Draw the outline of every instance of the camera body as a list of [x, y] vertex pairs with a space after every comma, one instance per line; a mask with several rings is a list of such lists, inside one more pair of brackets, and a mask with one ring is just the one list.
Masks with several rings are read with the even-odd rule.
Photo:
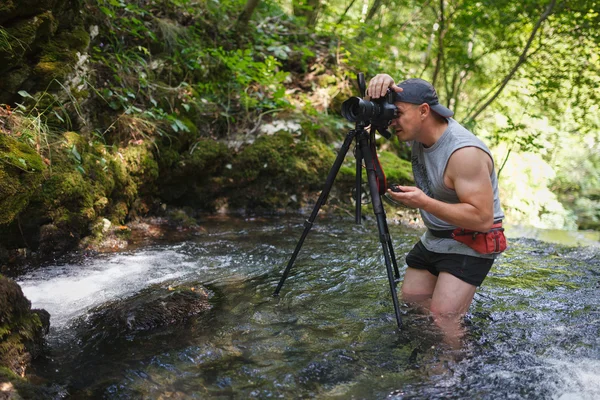
[[388, 88], [386, 95], [380, 98], [369, 101], [358, 97], [352, 97], [342, 103], [342, 116], [351, 122], [362, 122], [370, 126], [375, 129], [388, 139], [391, 137], [387, 129], [393, 119], [397, 118], [398, 114], [397, 108], [394, 104], [395, 100], [395, 92]]

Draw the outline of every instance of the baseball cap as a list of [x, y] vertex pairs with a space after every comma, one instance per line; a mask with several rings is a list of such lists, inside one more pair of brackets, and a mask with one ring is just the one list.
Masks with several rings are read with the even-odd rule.
[[416, 78], [411, 78], [399, 83], [398, 86], [404, 90], [401, 92], [396, 92], [396, 101], [404, 102], [414, 104], [420, 104], [427, 103], [432, 110], [443, 117], [452, 117], [454, 113], [452, 111], [440, 104], [435, 88], [428, 82], [424, 80]]

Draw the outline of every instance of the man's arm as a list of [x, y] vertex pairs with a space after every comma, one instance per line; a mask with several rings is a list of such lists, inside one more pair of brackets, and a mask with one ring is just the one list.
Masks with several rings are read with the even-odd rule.
[[399, 193], [388, 191], [393, 198], [411, 207], [420, 208], [453, 225], [463, 228], [483, 232], [489, 231], [493, 223], [493, 191], [490, 176], [492, 169], [492, 159], [483, 151], [474, 147], [466, 147], [455, 151], [450, 158], [444, 175], [444, 179], [448, 187], [455, 190], [459, 199], [460, 203], [454, 204], [445, 203], [427, 196], [419, 188], [400, 186], [403, 192]]

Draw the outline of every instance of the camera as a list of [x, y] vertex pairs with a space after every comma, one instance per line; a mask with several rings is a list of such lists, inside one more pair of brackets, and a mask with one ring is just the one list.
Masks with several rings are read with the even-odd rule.
[[380, 98], [369, 101], [358, 97], [352, 97], [342, 103], [342, 116], [351, 122], [362, 122], [368, 125], [375, 129], [388, 139], [391, 137], [387, 129], [393, 119], [397, 118], [398, 115], [397, 108], [394, 104], [396, 95], [392, 90], [388, 88], [386, 95]]

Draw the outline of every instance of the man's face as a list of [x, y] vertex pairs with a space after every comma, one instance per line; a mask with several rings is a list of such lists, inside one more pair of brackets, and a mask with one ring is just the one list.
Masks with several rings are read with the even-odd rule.
[[395, 104], [398, 109], [398, 118], [392, 120], [391, 126], [394, 126], [396, 135], [400, 141], [405, 141], [416, 140], [421, 128], [421, 119], [420, 106], [415, 104], [400, 102], [396, 102]]

